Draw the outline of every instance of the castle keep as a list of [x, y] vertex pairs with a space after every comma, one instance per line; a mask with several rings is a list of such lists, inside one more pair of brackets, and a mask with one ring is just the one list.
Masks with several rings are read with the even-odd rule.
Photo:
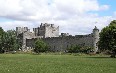
[[99, 40], [99, 29], [97, 29], [97, 27], [94, 28], [92, 33], [91, 34], [83, 35], [77, 35], [73, 36], [68, 34], [70, 33], [61, 33], [61, 35], [59, 35], [59, 26], [56, 27], [54, 24], [50, 24], [46, 23], [45, 24], [41, 23], [40, 27], [34, 28], [33, 27], [33, 32], [30, 32], [30, 28], [29, 30], [28, 27], [22, 27], [24, 28], [18, 27], [16, 27], [17, 37], [18, 41], [20, 42], [22, 46], [22, 50], [25, 51], [30, 50], [34, 48], [34, 44], [33, 44], [35, 40], [40, 39], [44, 40], [50, 47], [50, 50], [53, 51], [66, 51], [66, 49], [72, 45], [79, 45], [85, 47], [90, 47], [94, 48], [95, 53], [98, 49], [97, 43]]

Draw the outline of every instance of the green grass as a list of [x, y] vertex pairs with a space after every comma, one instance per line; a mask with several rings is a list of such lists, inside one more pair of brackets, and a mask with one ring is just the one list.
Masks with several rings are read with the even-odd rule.
[[23, 54], [0, 54], [0, 73], [116, 73], [116, 58], [110, 58], [106, 56], [85, 56], [87, 55], [82, 56], [66, 55], [39, 55]]

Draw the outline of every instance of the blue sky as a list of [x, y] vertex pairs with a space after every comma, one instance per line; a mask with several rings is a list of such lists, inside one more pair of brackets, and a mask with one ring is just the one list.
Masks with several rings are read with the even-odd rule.
[[[0, 26], [3, 27], [4, 30], [15, 29], [15, 27], [25, 27], [25, 26], [30, 28], [31, 30], [33, 27], [37, 27], [41, 24], [39, 23], [48, 23], [55, 24], [55, 25], [60, 27], [60, 33], [63, 32], [69, 33], [73, 35], [82, 34], [87, 34], [91, 33], [93, 28], [96, 26], [101, 30], [104, 27], [108, 25], [111, 21], [116, 19], [116, 10], [115, 6], [116, 0], [61, 0], [63, 1], [59, 0], [0, 0]], [[98, 23], [95, 23], [96, 22]]]
[[100, 11], [89, 11], [92, 13], [98, 13], [100, 17], [101, 16], [113, 16], [115, 11], [116, 11], [116, 7], [115, 9], [116, 5], [115, 2], [116, 4], [116, 0], [98, 0], [99, 5], [108, 5], [109, 7], [109, 9], [108, 10]]
[[0, 22], [4, 22], [13, 21], [12, 19], [4, 18], [5, 17], [0, 17]]
[[98, 0], [100, 5], [106, 4], [104, 5], [109, 5], [110, 8], [108, 9], [110, 10], [102, 11], [99, 12], [100, 16], [108, 16], [113, 15], [116, 10], [115, 6], [116, 8], [116, 0]]

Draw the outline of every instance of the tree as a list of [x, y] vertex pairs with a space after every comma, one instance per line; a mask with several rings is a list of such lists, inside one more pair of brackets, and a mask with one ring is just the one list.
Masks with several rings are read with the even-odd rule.
[[17, 41], [16, 35], [16, 31], [14, 30], [8, 30], [6, 33], [6, 38], [5, 36], [6, 42], [5, 46], [6, 45], [7, 45], [6, 49], [9, 51], [18, 50], [19, 48], [19, 43]]
[[9, 51], [18, 50], [19, 46], [20, 47], [16, 37], [16, 31], [14, 30], [9, 30], [5, 32], [0, 26], [0, 51], [1, 53], [5, 51]]
[[110, 56], [115, 57], [116, 53], [116, 20], [115, 20], [113, 21], [108, 25], [110, 26], [107, 26], [102, 29], [100, 33], [100, 39], [98, 43], [99, 49], [102, 51], [108, 50], [112, 52], [112, 55]]
[[49, 50], [49, 47], [48, 46], [43, 40], [39, 39], [37, 41], [36, 39], [34, 46], [35, 44], [35, 47], [34, 52], [38, 53], [41, 52], [45, 52]]
[[2, 28], [1, 26], [0, 29], [0, 53], [4, 53], [3, 47], [4, 49], [3, 42], [3, 38], [5, 33], [3, 29]]

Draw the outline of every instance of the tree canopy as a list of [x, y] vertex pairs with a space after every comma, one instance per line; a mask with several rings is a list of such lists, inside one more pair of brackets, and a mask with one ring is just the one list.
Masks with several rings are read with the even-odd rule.
[[2, 53], [4, 51], [9, 51], [18, 50], [19, 46], [20, 47], [16, 37], [16, 31], [14, 30], [9, 30], [5, 32], [0, 26], [0, 52]]
[[4, 42], [3, 38], [5, 33], [3, 29], [2, 28], [1, 26], [0, 29], [0, 53], [4, 52], [3, 51], [4, 46], [3, 45], [3, 40]]
[[34, 46], [35, 44], [35, 47], [34, 52], [38, 53], [41, 52], [45, 52], [49, 50], [49, 47], [48, 46], [43, 40], [39, 39], [37, 41], [36, 39]]
[[109, 24], [110, 25], [105, 27], [101, 30], [100, 34], [100, 38], [99, 45], [98, 45], [100, 50], [102, 51], [107, 50], [111, 51], [116, 53], [116, 20], [114, 20]]
[[5, 36], [6, 41], [7, 47], [6, 46], [7, 49], [12, 51], [13, 50], [18, 50], [19, 48], [20, 47], [16, 37], [16, 31], [14, 30], [8, 30], [6, 33], [6, 38]]

